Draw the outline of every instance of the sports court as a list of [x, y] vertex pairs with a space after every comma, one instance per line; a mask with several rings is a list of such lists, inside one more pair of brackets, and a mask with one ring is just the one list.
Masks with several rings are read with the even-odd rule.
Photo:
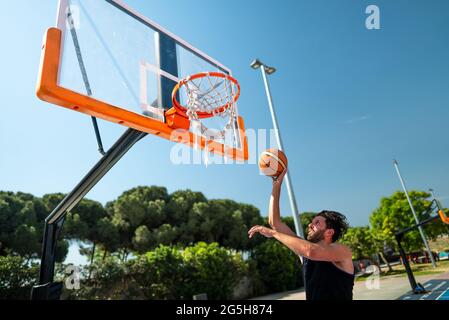
[[[354, 281], [354, 300], [449, 300], [449, 270], [436, 270], [440, 254], [449, 255], [449, 194], [447, 120], [449, 116], [449, 46], [447, 40], [449, 1], [436, 0], [431, 5], [422, 0], [380, 0], [375, 4], [354, 1], [298, 0], [282, 3], [184, 1], [94, 0], [52, 0], [41, 4], [19, 3], [1, 13], [0, 28], [11, 45], [0, 56], [6, 76], [0, 86], [6, 112], [0, 121], [0, 257], [11, 270], [4, 271], [0, 283], [7, 283], [10, 271], [23, 271], [20, 279], [4, 292], [34, 300], [83, 299], [180, 299], [199, 298], [305, 300], [304, 289], [275, 293], [311, 281], [318, 296], [350, 297], [353, 281], [369, 275], [367, 266], [389, 265], [389, 274], [374, 281]], [[207, 280], [197, 276], [190, 287], [191, 275], [208, 275]], [[102, 275], [113, 269], [117, 278]], [[392, 270], [390, 262], [405, 270]]]
[[400, 297], [399, 296], [399, 300], [449, 300], [449, 273], [446, 273], [439, 276], [434, 279], [429, 280], [423, 283], [424, 288], [429, 292], [419, 295], [408, 293]]
[[[379, 289], [368, 289], [366, 284], [362, 281], [355, 282], [354, 289], [354, 300], [448, 300], [449, 280], [449, 272], [435, 276], [430, 275], [426, 276], [419, 276], [415, 278], [420, 282], [421, 282], [428, 292], [424, 294], [413, 294], [410, 289], [410, 285], [405, 277], [390, 277], [387, 279], [381, 279], [379, 285]], [[305, 293], [302, 289], [301, 290], [279, 293], [255, 298], [253, 299], [260, 300], [305, 300]]]

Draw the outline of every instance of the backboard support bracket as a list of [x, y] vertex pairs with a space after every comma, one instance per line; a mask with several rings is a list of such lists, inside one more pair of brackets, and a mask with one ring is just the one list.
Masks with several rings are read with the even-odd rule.
[[84, 197], [106, 174], [127, 152], [133, 145], [147, 135], [147, 133], [129, 128], [125, 132], [77, 185], [57, 206], [53, 211], [45, 220], [44, 233], [40, 268], [39, 283], [31, 289], [31, 300], [42, 300], [59, 299], [62, 291], [62, 286], [59, 286], [57, 282], [53, 282], [54, 278], [55, 256], [57, 242], [66, 216]]

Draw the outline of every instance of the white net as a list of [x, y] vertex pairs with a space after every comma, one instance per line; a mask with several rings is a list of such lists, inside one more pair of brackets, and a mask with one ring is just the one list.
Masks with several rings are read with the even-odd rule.
[[[215, 141], [222, 144], [227, 148], [239, 148], [239, 139], [237, 119], [237, 111], [236, 102], [240, 93], [237, 81], [231, 77], [224, 74], [213, 72], [207, 73], [197, 74], [184, 79], [180, 83], [178, 94], [184, 104], [180, 104], [190, 121], [190, 130], [197, 137], [201, 137], [205, 140], [204, 151], [205, 149], [204, 159], [207, 167], [208, 159], [208, 146], [211, 141]], [[195, 139], [195, 144], [194, 148], [198, 150], [200, 145], [200, 139]]]
[[[196, 78], [193, 76], [183, 80], [184, 84], [179, 89], [180, 96], [184, 97], [186, 114], [191, 122], [192, 127], [192, 131], [204, 137], [208, 140], [219, 141], [229, 141], [229, 137], [236, 128], [235, 126], [237, 115], [236, 107], [235, 103], [238, 97], [239, 91], [237, 83], [228, 78], [226, 75], [219, 76], [215, 73], [205, 73], [200, 77]], [[210, 126], [211, 122], [204, 119], [204, 114], [207, 118], [212, 117], [221, 118], [214, 121], [214, 126]]]
[[219, 77], [206, 73], [205, 76], [193, 79], [188, 79], [182, 88], [186, 91], [187, 99], [187, 103], [186, 107], [195, 119], [198, 112], [208, 113], [212, 115], [221, 115], [227, 111], [233, 111], [231, 107], [234, 103], [234, 99], [238, 91], [237, 86], [235, 83], [226, 77]]

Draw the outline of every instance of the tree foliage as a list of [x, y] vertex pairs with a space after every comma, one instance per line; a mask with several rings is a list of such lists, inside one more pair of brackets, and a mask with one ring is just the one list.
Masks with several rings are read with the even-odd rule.
[[201, 242], [195, 245], [182, 249], [178, 247], [161, 245], [145, 254], [139, 255], [127, 262], [120, 261], [110, 256], [103, 262], [96, 261], [93, 266], [92, 278], [82, 278], [81, 289], [76, 291], [66, 291], [65, 296], [70, 299], [192, 299], [193, 295], [201, 293], [207, 293], [209, 299], [231, 299], [235, 285], [247, 271], [246, 266], [242, 259], [241, 255], [219, 246], [217, 243], [208, 244]]
[[[385, 243], [396, 248], [396, 242], [394, 237], [397, 232], [416, 224], [415, 220], [405, 194], [402, 192], [396, 192], [389, 197], [385, 197], [381, 199], [380, 206], [374, 211], [370, 217], [371, 225], [374, 233], [378, 234], [380, 238], [384, 239]], [[430, 217], [435, 212], [430, 212], [431, 201], [429, 200], [430, 194], [422, 191], [410, 191], [409, 195], [419, 220], [420, 221]], [[421, 237], [419, 231], [416, 229], [405, 234], [403, 240], [404, 249], [409, 252], [423, 249], [423, 242]], [[447, 232], [447, 228], [438, 220], [423, 227], [428, 238], [434, 239], [440, 235]]]
[[370, 227], [355, 227], [349, 228], [343, 237], [341, 243], [345, 244], [350, 247], [353, 255], [353, 260], [358, 260], [366, 258], [370, 258], [373, 254], [377, 253], [378, 246], [374, 244], [376, 240], [373, 236], [373, 234], [369, 228]]
[[109, 203], [105, 206], [109, 219], [116, 230], [118, 241], [121, 250], [143, 252], [156, 248], [159, 244], [188, 246], [201, 241], [208, 243], [216, 242], [223, 246], [239, 250], [248, 250], [259, 242], [248, 241], [247, 232], [252, 225], [264, 223], [258, 209], [251, 205], [241, 204], [231, 200], [208, 200], [202, 193], [189, 190], [179, 190], [169, 195], [164, 187], [151, 186], [134, 188], [125, 192], [115, 201]]
[[[312, 212], [304, 212], [300, 214], [300, 219], [303, 230], [306, 235], [308, 227], [308, 226], [316, 215], [316, 213]], [[294, 222], [294, 218], [291, 216], [283, 216], [285, 217], [281, 217], [282, 222], [286, 224], [292, 231], [296, 232], [296, 230]]]
[[259, 295], [271, 292], [278, 292], [292, 290], [298, 288], [303, 284], [302, 277], [302, 267], [298, 256], [296, 255], [289, 249], [277, 241], [266, 241], [255, 248], [251, 251], [250, 262], [251, 269], [255, 279], [260, 281], [255, 284]]
[[0, 256], [0, 299], [15, 299], [28, 300], [30, 296], [31, 287], [35, 284], [39, 273], [39, 269], [38, 264], [28, 262], [27, 259], [17, 255], [9, 255], [5, 256]]

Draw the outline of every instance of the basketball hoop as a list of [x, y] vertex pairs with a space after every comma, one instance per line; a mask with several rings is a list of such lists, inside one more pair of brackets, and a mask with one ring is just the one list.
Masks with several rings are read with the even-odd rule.
[[[240, 86], [235, 78], [225, 74], [216, 72], [203, 72], [188, 77], [181, 80], [174, 88], [172, 94], [172, 100], [173, 106], [179, 113], [195, 119], [202, 119], [207, 118], [224, 113], [228, 110], [233, 111], [232, 108], [239, 97], [240, 93]], [[182, 105], [178, 100], [183, 90], [187, 99], [186, 105]]]
[[438, 213], [443, 223], [448, 224], [449, 224], [449, 217], [447, 216], [446, 215], [443, 211], [444, 210], [439, 210]]
[[[202, 72], [185, 78], [179, 81], [172, 91], [172, 103], [173, 107], [165, 113], [167, 124], [174, 128], [191, 129], [193, 133], [205, 139], [205, 150], [207, 154], [208, 150], [207, 145], [208, 141], [225, 141], [228, 133], [237, 130], [236, 125], [237, 117], [236, 102], [240, 95], [240, 86], [236, 79], [229, 75], [217, 72]], [[204, 120], [213, 117], [219, 117], [223, 119], [218, 128], [210, 128], [207, 121]]]

